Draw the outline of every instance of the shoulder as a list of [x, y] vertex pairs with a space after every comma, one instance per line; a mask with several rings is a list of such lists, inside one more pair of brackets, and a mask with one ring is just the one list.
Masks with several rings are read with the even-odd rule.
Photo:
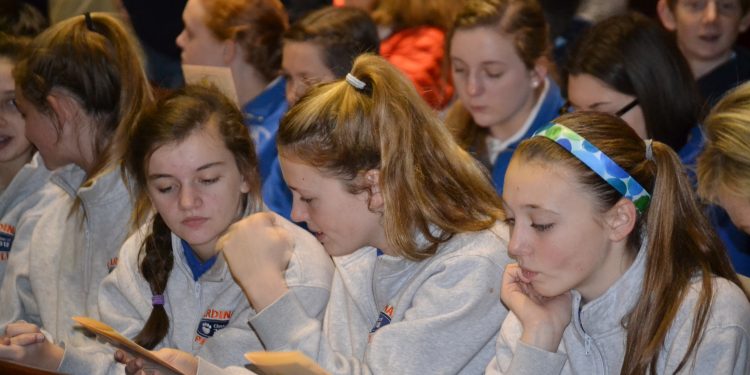
[[[736, 327], [750, 334], [750, 303], [740, 287], [728, 280], [720, 277], [712, 277], [712, 289], [713, 293], [709, 315], [706, 325], [705, 330], [720, 328], [725, 328]], [[682, 324], [691, 325], [694, 319], [696, 306], [698, 305], [703, 289], [702, 278], [696, 277], [692, 282], [678, 313], [675, 323], [678, 325], [677, 330]]]
[[437, 252], [434, 256], [435, 260], [450, 261], [455, 261], [458, 259], [462, 259], [484, 258], [503, 267], [511, 261], [507, 253], [507, 248], [509, 237], [508, 226], [498, 221], [492, 228], [474, 232], [466, 232], [457, 234], [451, 239], [440, 246]]

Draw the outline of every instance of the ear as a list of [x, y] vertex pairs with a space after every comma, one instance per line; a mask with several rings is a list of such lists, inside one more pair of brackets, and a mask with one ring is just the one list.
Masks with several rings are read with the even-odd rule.
[[533, 68], [529, 72], [531, 76], [532, 88], [536, 89], [536, 88], [540, 87], [546, 78], [548, 72], [549, 60], [545, 57], [541, 57], [536, 60]]
[[71, 123], [80, 107], [72, 97], [53, 90], [46, 98], [48, 106], [51, 110], [50, 118], [57, 129], [58, 133], [63, 133], [64, 130], [67, 130], [67, 125]]
[[637, 213], [634, 204], [628, 198], [621, 198], [605, 215], [605, 221], [609, 234], [610, 240], [617, 242], [626, 240], [628, 236], [633, 230], [635, 226], [637, 218]]
[[370, 194], [370, 198], [368, 204], [368, 208], [377, 212], [381, 212], [384, 205], [384, 202], [379, 183], [379, 173], [380, 173], [378, 169], [371, 169], [364, 174], [365, 184], [369, 190]]
[[233, 62], [238, 55], [240, 51], [237, 45], [236, 41], [232, 40], [233, 39], [229, 39], [222, 42], [223, 44], [223, 54], [222, 58], [225, 65], [227, 66], [231, 66]]
[[677, 26], [676, 21], [674, 15], [672, 11], [667, 3], [667, 0], [659, 0], [657, 4], [657, 12], [660, 20], [664, 27], [668, 30], [674, 32]]
[[742, 17], [738, 26], [739, 31], [738, 34], [741, 33], [745, 32], [750, 26], [750, 10], [748, 10], [746, 14]]
[[248, 178], [247, 177], [243, 175], [242, 178], [240, 188], [240, 192], [244, 194], [249, 193], [250, 189], [250, 186], [248, 182]]

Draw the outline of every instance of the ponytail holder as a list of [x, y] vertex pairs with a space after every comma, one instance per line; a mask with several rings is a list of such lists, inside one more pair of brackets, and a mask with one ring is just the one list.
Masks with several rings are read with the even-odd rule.
[[84, 14], [86, 26], [90, 31], [95, 31], [94, 26], [94, 24], [90, 12], [89, 12], [84, 13]]
[[653, 154], [653, 149], [652, 145], [653, 141], [652, 139], [647, 139], [643, 142], [645, 142], [646, 149], [645, 156], [646, 160], [650, 161], [654, 161]]
[[364, 90], [366, 86], [366, 83], [362, 81], [350, 73], [347, 73], [346, 77], [345, 78], [347, 83], [348, 83], [354, 87], [359, 90]]
[[153, 295], [152, 298], [152, 304], [153, 306], [160, 305], [164, 305], [165, 299], [164, 301], [164, 296], [161, 294], [157, 295]]

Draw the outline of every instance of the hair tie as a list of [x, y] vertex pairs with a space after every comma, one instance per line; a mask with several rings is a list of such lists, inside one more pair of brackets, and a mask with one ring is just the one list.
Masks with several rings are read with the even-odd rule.
[[163, 295], [161, 294], [157, 295], [152, 295], [152, 304], [153, 306], [160, 305], [164, 305], [165, 300]]
[[347, 73], [346, 77], [345, 78], [347, 83], [348, 83], [354, 87], [359, 90], [364, 90], [366, 86], [366, 83], [362, 81], [350, 73]]
[[90, 12], [89, 12], [84, 13], [84, 14], [86, 26], [90, 31], [94, 31], [95, 33], [94, 24]]
[[653, 140], [651, 139], [647, 139], [643, 142], [645, 142], [646, 149], [645, 156], [646, 160], [652, 161], [654, 160], [653, 155], [653, 146], [652, 148]]

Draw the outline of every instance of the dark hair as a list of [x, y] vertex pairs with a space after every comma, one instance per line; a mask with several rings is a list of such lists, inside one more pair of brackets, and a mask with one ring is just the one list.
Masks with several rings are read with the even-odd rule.
[[359, 8], [345, 7], [327, 7], [308, 14], [284, 33], [284, 41], [303, 42], [312, 42], [319, 46], [326, 66], [337, 77], [342, 77], [351, 70], [355, 58], [364, 53], [378, 53], [380, 42], [376, 26], [368, 14]]
[[[381, 57], [365, 54], [355, 59], [352, 74], [366, 84], [359, 90], [343, 79], [314, 87], [282, 118], [277, 138], [280, 155], [297, 158], [342, 181], [351, 193], [369, 191], [362, 175], [375, 168], [380, 172], [379, 187], [384, 200], [383, 225], [387, 240], [401, 256], [414, 260], [426, 259], [436, 253], [439, 245], [449, 240], [454, 234], [488, 229], [504, 216], [500, 201], [487, 174], [471, 156], [457, 145], [435, 113], [420, 97], [412, 83], [396, 68]], [[415, 232], [424, 237], [425, 244], [421, 244], [414, 238]]]
[[[13, 72], [14, 78], [24, 97], [42, 112], [50, 113], [47, 97], [53, 89], [61, 89], [78, 101], [84, 112], [97, 121], [93, 130], [95, 161], [82, 186], [89, 184], [99, 173], [120, 163], [125, 141], [133, 124], [137, 121], [141, 109], [152, 101], [152, 94], [141, 60], [139, 47], [135, 38], [115, 17], [102, 13], [92, 13], [90, 17], [93, 30], [88, 27], [83, 16], [76, 16], [55, 24], [34, 39], [24, 51]], [[76, 200], [75, 209], [80, 202]]]
[[[748, 11], [750, 8], [750, 0], [738, 0], [740, 4], [742, 10], [742, 14], [740, 15], [745, 15]], [[678, 0], [666, 0], [668, 7], [673, 10], [674, 9], [676, 5]]]
[[636, 13], [608, 18], [585, 32], [583, 36], [574, 44], [567, 66], [569, 75], [589, 74], [619, 92], [636, 97], [643, 113], [648, 137], [667, 144], [675, 150], [679, 150], [685, 145], [690, 130], [698, 124], [701, 111], [701, 104], [691, 71], [673, 37], [656, 22]]
[[287, 16], [280, 1], [276, 0], [201, 0], [207, 12], [204, 22], [219, 40], [234, 39], [242, 49], [247, 63], [253, 66], [266, 79], [270, 81], [277, 76], [281, 65], [282, 36], [288, 25]]
[[[676, 153], [669, 146], [657, 141], [653, 142], [653, 160], [646, 159], [646, 144], [623, 120], [608, 114], [592, 112], [580, 112], [562, 116], [554, 121], [573, 130], [608, 156], [641, 184], [652, 196], [650, 205], [637, 219], [635, 228], [627, 240], [628, 250], [635, 254], [641, 246], [642, 238], [647, 238], [646, 251], [647, 257], [643, 285], [637, 304], [627, 315], [624, 323], [627, 334], [625, 355], [621, 372], [625, 374], [637, 374], [654, 373], [666, 335], [691, 287], [692, 278], [699, 276], [703, 282], [696, 305], [693, 329], [687, 351], [676, 371], [680, 372], [698, 345], [709, 314], [714, 293], [714, 276], [724, 277], [739, 286], [739, 282], [724, 248], [696, 201], [692, 186]], [[535, 137], [521, 142], [513, 156], [514, 160], [542, 162], [549, 165], [562, 164], [576, 175], [580, 183], [595, 197], [597, 206], [602, 213], [614, 206], [623, 196], [602, 178], [557, 143], [545, 137]]]
[[[210, 128], [215, 128], [229, 151], [233, 154], [239, 170], [251, 188], [246, 197], [246, 206], [257, 212], [261, 209], [259, 178], [256, 155], [252, 141], [243, 122], [244, 118], [235, 104], [213, 87], [193, 86], [189, 85], [161, 99], [154, 105], [144, 111], [142, 117], [133, 131], [124, 160], [124, 167], [132, 180], [131, 189], [136, 201], [132, 222], [134, 227], [139, 227], [149, 214], [151, 207], [147, 192], [147, 166], [152, 153], [163, 145], [184, 140], [196, 132]], [[153, 295], [163, 294], [174, 262], [172, 252], [171, 231], [157, 211], [153, 218], [151, 233], [145, 238], [141, 246], [142, 260], [140, 266], [141, 273], [149, 284]], [[163, 305], [155, 305], [141, 332], [133, 340], [149, 349], [155, 347], [168, 332], [169, 320]]]
[[47, 20], [40, 11], [33, 6], [24, 2], [12, 0], [5, 0], [0, 3], [0, 33], [5, 33], [15, 36], [34, 37], [43, 31], [49, 24]]

